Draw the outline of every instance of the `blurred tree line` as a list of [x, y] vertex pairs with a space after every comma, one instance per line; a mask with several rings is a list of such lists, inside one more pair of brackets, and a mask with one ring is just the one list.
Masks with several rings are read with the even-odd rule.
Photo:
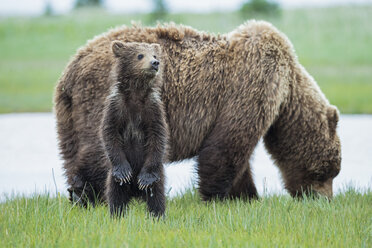
[[[166, 17], [168, 13], [168, 9], [165, 0], [149, 0], [151, 1], [153, 5], [153, 9], [149, 17], [151, 22], [153, 22], [159, 20], [164, 20]], [[75, 3], [75, 8], [86, 7], [90, 7], [94, 6], [98, 7], [102, 6], [104, 0], [76, 0]]]
[[152, 0], [154, 7], [153, 5], [153, 10], [151, 14], [151, 19], [155, 20], [162, 20], [166, 17], [168, 13], [168, 9], [166, 4], [164, 0]]
[[[272, 16], [279, 16], [281, 11], [279, 4], [271, 0], [245, 0], [240, 9], [240, 14], [244, 19], [248, 19], [253, 17]], [[152, 22], [159, 20], [164, 20], [168, 13], [168, 9], [165, 0], [150, 0], [153, 4], [153, 10], [149, 17]], [[95, 6], [102, 6], [104, 0], [75, 0], [75, 7], [80, 8], [78, 7]]]
[[75, 7], [79, 7], [96, 6], [102, 6], [103, 2], [103, 0], [76, 0], [75, 3]]
[[240, 14], [241, 12], [242, 17], [246, 19], [259, 16], [279, 16], [281, 12], [281, 10], [279, 4], [273, 1], [269, 0], [249, 0], [244, 2], [240, 9]]

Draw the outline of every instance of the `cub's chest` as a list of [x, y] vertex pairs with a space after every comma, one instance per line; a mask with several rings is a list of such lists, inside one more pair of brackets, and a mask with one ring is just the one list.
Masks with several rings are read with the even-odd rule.
[[140, 142], [144, 140], [145, 134], [145, 127], [142, 121], [142, 119], [141, 115], [137, 115], [133, 116], [129, 115], [130, 116], [126, 116], [123, 127], [122, 132], [122, 136], [124, 140], [128, 142], [129, 141], [133, 142], [134, 141], [138, 141]]
[[123, 126], [122, 133], [124, 140], [131, 141], [143, 141], [145, 136], [146, 129], [145, 120], [144, 112], [142, 107], [138, 105], [134, 105], [134, 106], [127, 105], [127, 109], [126, 110], [123, 114]]

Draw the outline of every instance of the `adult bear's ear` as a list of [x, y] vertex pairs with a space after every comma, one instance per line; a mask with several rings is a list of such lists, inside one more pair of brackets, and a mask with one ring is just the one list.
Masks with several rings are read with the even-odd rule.
[[117, 40], [112, 42], [112, 50], [115, 56], [116, 57], [120, 57], [124, 55], [124, 52], [126, 48], [126, 44], [120, 41]]
[[339, 112], [337, 108], [335, 106], [331, 105], [327, 110], [327, 116], [330, 133], [331, 137], [332, 136], [336, 133], [337, 124], [339, 120]]

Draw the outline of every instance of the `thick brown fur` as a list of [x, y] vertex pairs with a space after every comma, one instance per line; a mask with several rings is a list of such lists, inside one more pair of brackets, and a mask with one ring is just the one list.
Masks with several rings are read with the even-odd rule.
[[[138, 26], [117, 28], [97, 37], [80, 49], [68, 66], [58, 84], [56, 91], [56, 109], [61, 149], [64, 156], [66, 173], [70, 181], [74, 171], [81, 171], [93, 175], [91, 184], [99, 184], [101, 164], [95, 163], [102, 155], [95, 130], [101, 119], [102, 104], [109, 91], [108, 79], [114, 59], [110, 52], [111, 41], [158, 43], [162, 47], [164, 69], [163, 74], [162, 100], [164, 104], [169, 130], [169, 160], [173, 161], [198, 156], [199, 190], [203, 199], [234, 197], [257, 198], [257, 191], [252, 178], [249, 162], [252, 153], [259, 139], [264, 137], [265, 145], [280, 169], [286, 189], [294, 196], [314, 190], [331, 197], [332, 180], [340, 171], [340, 144], [336, 129], [338, 118], [338, 110], [329, 104], [313, 79], [299, 63], [289, 40], [273, 26], [265, 22], [249, 21], [228, 34], [216, 36], [197, 31], [189, 27], [171, 24], [152, 28]], [[79, 161], [84, 153], [95, 154], [91, 161]]]
[[161, 70], [159, 71], [160, 46], [156, 44], [136, 43], [123, 43], [119, 41], [114, 41], [112, 46], [113, 52], [117, 60], [114, 66], [111, 78], [109, 80], [110, 84], [114, 83], [111, 87], [111, 92], [104, 104], [102, 124], [99, 128], [103, 145], [110, 162], [110, 170], [107, 177], [106, 198], [112, 215], [122, 215], [132, 197], [140, 197], [146, 201], [150, 212], [156, 216], [164, 215], [165, 207], [163, 157], [165, 153], [167, 130], [164, 111], [160, 96], [160, 91], [162, 84]]

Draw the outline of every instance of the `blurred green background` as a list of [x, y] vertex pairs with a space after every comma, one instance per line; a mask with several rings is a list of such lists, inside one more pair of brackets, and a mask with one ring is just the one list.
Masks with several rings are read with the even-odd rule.
[[[99, 8], [82, 8], [62, 16], [47, 16], [28, 18], [0, 18], [0, 113], [15, 112], [38, 112], [51, 111], [54, 87], [64, 68], [79, 47], [85, 44], [87, 40], [113, 27], [124, 24], [130, 25], [131, 20], [140, 21], [146, 25], [154, 25], [151, 14], [112, 15]], [[300, 61], [315, 79], [331, 103], [337, 106], [342, 113], [367, 113], [372, 114], [372, 6], [344, 6], [342, 7], [287, 9], [283, 9], [280, 14], [262, 18], [271, 22], [287, 35], [294, 45]], [[167, 21], [189, 25], [197, 29], [215, 33], [224, 33], [232, 30], [245, 21], [247, 17], [238, 12], [226, 13], [194, 14], [167, 14], [163, 19]]]

